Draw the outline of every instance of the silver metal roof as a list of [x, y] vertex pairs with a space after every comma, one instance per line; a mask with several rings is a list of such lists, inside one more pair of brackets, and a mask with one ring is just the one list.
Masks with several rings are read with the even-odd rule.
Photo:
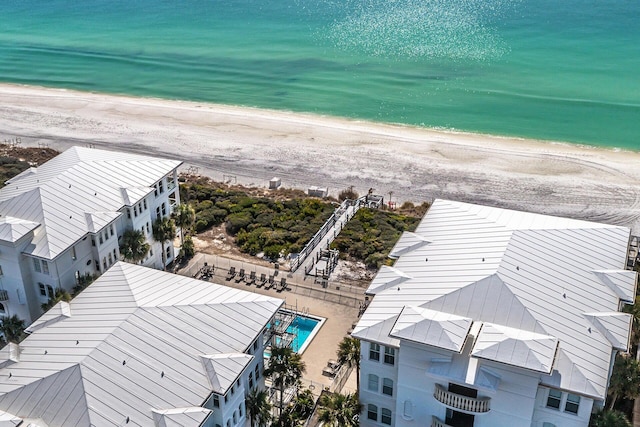
[[[30, 253], [41, 258], [53, 259], [88, 232], [95, 232], [119, 215], [117, 211], [126, 205], [134, 204], [151, 191], [154, 184], [180, 165], [181, 161], [161, 159], [153, 157], [78, 147], [72, 147], [39, 167], [30, 169], [7, 181], [7, 185], [0, 190], [0, 216], [13, 217], [42, 225], [35, 234]], [[0, 239], [3, 234], [0, 229]]]
[[[355, 337], [397, 347], [401, 341], [391, 332], [404, 307], [410, 305], [537, 334], [554, 337], [560, 342], [551, 374], [540, 376], [543, 383], [602, 399], [605, 395], [612, 349], [627, 341], [630, 316], [622, 314], [614, 318], [598, 316], [596, 328], [593, 318], [585, 318], [585, 314], [617, 312], [620, 300], [630, 301], [635, 293], [635, 273], [624, 270], [630, 233], [629, 228], [442, 200], [436, 200], [414, 234], [422, 236], [425, 243], [417, 245], [418, 239], [409, 234], [409, 243], [398, 242], [396, 247], [403, 252], [392, 269], [381, 269], [369, 292], [376, 295], [352, 333]], [[525, 362], [517, 362], [524, 368], [531, 367]]]
[[390, 333], [391, 336], [458, 352], [462, 352], [461, 351], [470, 329], [473, 321], [469, 318], [413, 306], [405, 306], [402, 311]]
[[202, 358], [211, 360], [219, 391], [224, 391], [244, 368], [252, 356], [242, 355], [282, 305], [282, 300], [125, 263], [118, 262], [65, 307], [61, 303], [48, 312], [36, 323], [30, 336], [20, 344], [18, 357], [11, 360], [12, 349], [5, 347], [0, 354], [0, 410], [24, 419], [40, 419], [49, 426], [120, 425], [129, 416], [129, 425], [154, 426], [154, 416], [169, 411], [172, 419], [195, 418], [194, 427], [202, 414], [177, 415], [176, 409], [201, 406], [213, 390], [211, 373]]
[[0, 240], [14, 243], [22, 237], [39, 226], [39, 223], [12, 217], [2, 217], [0, 220]]

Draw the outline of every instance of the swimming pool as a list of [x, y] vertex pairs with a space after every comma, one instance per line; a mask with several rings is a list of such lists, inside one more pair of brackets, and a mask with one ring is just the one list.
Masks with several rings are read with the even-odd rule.
[[[297, 354], [302, 354], [318, 332], [326, 320], [325, 318], [299, 314], [296, 314], [293, 320], [286, 330], [287, 333], [293, 336], [291, 343], [291, 347]], [[276, 337], [276, 345], [281, 344], [281, 337]], [[269, 358], [269, 352], [265, 350], [265, 357]]]

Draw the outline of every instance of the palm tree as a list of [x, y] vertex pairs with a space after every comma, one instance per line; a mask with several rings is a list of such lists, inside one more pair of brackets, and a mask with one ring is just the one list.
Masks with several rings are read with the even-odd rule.
[[336, 427], [349, 426], [354, 427], [359, 425], [359, 415], [363, 406], [359, 402], [357, 394], [351, 393], [346, 395], [335, 393], [333, 394], [323, 394], [320, 398], [320, 408], [318, 413], [319, 420], [329, 427]]
[[268, 400], [268, 393], [264, 390], [259, 390], [258, 388], [254, 388], [245, 396], [245, 403], [247, 414], [249, 415], [251, 427], [265, 427], [269, 422], [271, 418], [271, 406]]
[[294, 352], [290, 347], [273, 347], [269, 361], [268, 367], [265, 371], [265, 376], [270, 377], [275, 387], [279, 389], [280, 395], [279, 410], [281, 415], [283, 410], [284, 394], [284, 390], [289, 387], [299, 383], [303, 373], [306, 371], [306, 367], [299, 354]]
[[46, 312], [54, 306], [59, 302], [62, 301], [66, 302], [70, 302], [72, 298], [68, 291], [58, 288], [55, 291], [53, 296], [50, 296], [48, 302], [41, 304], [42, 310]]
[[16, 315], [11, 316], [4, 316], [0, 321], [0, 331], [4, 336], [7, 342], [11, 342], [18, 343], [22, 340], [24, 336], [25, 322]]
[[178, 227], [180, 227], [181, 246], [185, 245], [184, 244], [184, 237], [185, 229], [190, 230], [195, 222], [196, 216], [195, 212], [192, 206], [187, 204], [180, 204], [174, 212], [173, 211], [172, 217]]
[[151, 246], [147, 243], [143, 231], [133, 229], [129, 229], [124, 232], [120, 246], [120, 252], [126, 260], [137, 264], [145, 258]]
[[338, 360], [341, 364], [345, 364], [351, 367], [355, 366], [356, 370], [356, 378], [357, 386], [356, 391], [359, 392], [360, 368], [360, 341], [357, 339], [346, 335], [340, 343], [337, 353]]
[[627, 399], [634, 399], [640, 395], [640, 362], [629, 356], [618, 354], [615, 360], [608, 391], [611, 397], [609, 409], [613, 409], [616, 402], [617, 398], [621, 396]]
[[152, 234], [155, 240], [161, 243], [162, 253], [162, 262], [163, 270], [166, 270], [166, 260], [165, 243], [174, 239], [176, 235], [176, 230], [174, 221], [172, 219], [165, 217], [159, 217], [153, 224]]
[[589, 423], [589, 427], [631, 427], [632, 425], [623, 413], [619, 411], [611, 410], [607, 411], [605, 410], [593, 414]]

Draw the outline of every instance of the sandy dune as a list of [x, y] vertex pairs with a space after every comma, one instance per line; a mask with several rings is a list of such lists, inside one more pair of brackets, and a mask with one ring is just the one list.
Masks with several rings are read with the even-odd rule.
[[327, 186], [333, 195], [352, 184], [362, 193], [371, 187], [395, 201], [422, 201], [437, 198], [447, 198], [618, 224], [640, 230], [640, 153], [458, 133], [440, 132], [410, 127], [379, 124], [302, 114], [187, 102], [137, 98], [0, 84], [0, 140], [20, 137], [23, 145], [48, 144], [51, 148], [64, 149], [72, 145], [93, 144], [97, 147], [137, 152], [182, 159], [186, 167], [193, 166], [216, 180], [236, 179], [238, 183], [266, 186], [269, 179], [277, 175], [287, 187]]

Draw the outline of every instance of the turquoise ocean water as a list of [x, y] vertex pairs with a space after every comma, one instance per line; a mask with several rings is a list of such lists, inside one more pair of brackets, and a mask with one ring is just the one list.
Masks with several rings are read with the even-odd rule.
[[636, 0], [186, 0], [1, 0], [0, 5], [0, 81], [93, 91], [200, 101], [298, 111], [491, 134], [555, 140], [640, 150], [640, 2]]

